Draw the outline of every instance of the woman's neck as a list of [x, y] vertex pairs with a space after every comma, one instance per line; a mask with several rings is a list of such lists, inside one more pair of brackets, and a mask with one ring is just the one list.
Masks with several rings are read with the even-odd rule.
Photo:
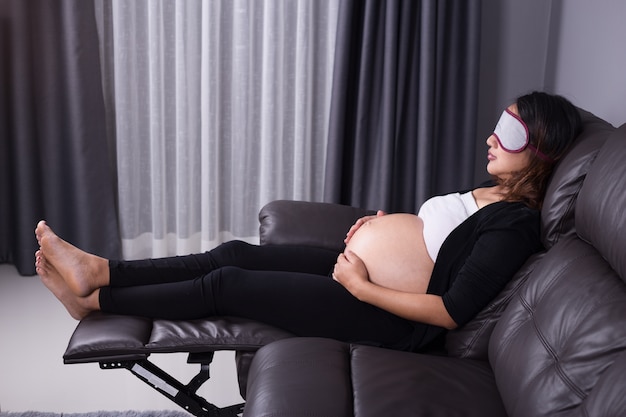
[[482, 208], [490, 204], [497, 202], [502, 201], [506, 192], [505, 187], [501, 185], [496, 185], [496, 186], [473, 189], [472, 194], [478, 207]]

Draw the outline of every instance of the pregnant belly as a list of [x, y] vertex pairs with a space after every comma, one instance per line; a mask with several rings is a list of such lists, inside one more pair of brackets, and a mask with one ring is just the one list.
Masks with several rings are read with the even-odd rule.
[[425, 293], [430, 279], [434, 264], [428, 255], [423, 238], [423, 221], [416, 215], [399, 213], [378, 217], [366, 223], [358, 229], [349, 242], [346, 248], [357, 254], [363, 261], [368, 271], [370, 280], [380, 286], [406, 292]]

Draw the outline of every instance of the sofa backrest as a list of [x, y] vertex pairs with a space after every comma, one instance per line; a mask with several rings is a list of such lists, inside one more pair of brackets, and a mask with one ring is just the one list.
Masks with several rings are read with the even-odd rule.
[[558, 242], [562, 238], [575, 235], [575, 227], [574, 220], [577, 197], [588, 172], [601, 148], [609, 136], [614, 132], [615, 128], [607, 122], [584, 110], [580, 110], [584, 128], [577, 138], [573, 147], [555, 168], [548, 185], [541, 213], [542, 225], [542, 237], [544, 246], [548, 249]]
[[[615, 128], [605, 121], [582, 109], [580, 111], [583, 124], [583, 129], [572, 147], [556, 166], [548, 184], [546, 196], [542, 210], [542, 237], [545, 248], [550, 248], [561, 239], [575, 235], [575, 227], [574, 223], [576, 200], [585, 178], [599, 151]], [[446, 344], [446, 348], [450, 356], [487, 360], [489, 338], [494, 327], [510, 300], [528, 278], [544, 254], [532, 256], [502, 293], [471, 321], [461, 328], [448, 333]]]
[[489, 358], [504, 405], [510, 417], [533, 416], [621, 415], [626, 409], [626, 398], [622, 392], [616, 392], [614, 386], [626, 387], [626, 288], [626, 213], [626, 124], [613, 132], [600, 150], [585, 179], [575, 204], [574, 225], [575, 233], [562, 235], [535, 264], [528, 277], [511, 299], [493, 330], [489, 344]]

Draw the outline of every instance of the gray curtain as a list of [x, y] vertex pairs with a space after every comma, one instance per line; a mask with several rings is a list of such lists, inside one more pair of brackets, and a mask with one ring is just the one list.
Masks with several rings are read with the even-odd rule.
[[33, 233], [37, 221], [44, 218], [67, 240], [91, 252], [108, 257], [119, 257], [120, 247], [115, 200], [114, 176], [107, 146], [99, 60], [98, 41], [92, 0], [0, 0], [0, 263], [13, 263], [22, 275], [34, 274], [34, 253], [38, 246]]
[[339, 15], [325, 191], [325, 201], [389, 211], [416, 212], [423, 201], [430, 196], [471, 187], [473, 179], [480, 34], [480, 0], [343, 0]]

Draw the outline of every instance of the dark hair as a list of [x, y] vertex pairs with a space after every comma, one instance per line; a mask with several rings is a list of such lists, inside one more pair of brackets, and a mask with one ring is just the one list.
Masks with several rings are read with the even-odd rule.
[[572, 103], [563, 97], [542, 92], [535, 92], [519, 97], [516, 101], [519, 115], [528, 127], [530, 143], [544, 155], [535, 154], [526, 170], [515, 173], [509, 178], [505, 180], [497, 180], [499, 184], [504, 185], [507, 190], [503, 199], [509, 201], [521, 201], [532, 208], [540, 209], [542, 204], [550, 174], [554, 165], [566, 152], [580, 132], [582, 123], [579, 111]]

